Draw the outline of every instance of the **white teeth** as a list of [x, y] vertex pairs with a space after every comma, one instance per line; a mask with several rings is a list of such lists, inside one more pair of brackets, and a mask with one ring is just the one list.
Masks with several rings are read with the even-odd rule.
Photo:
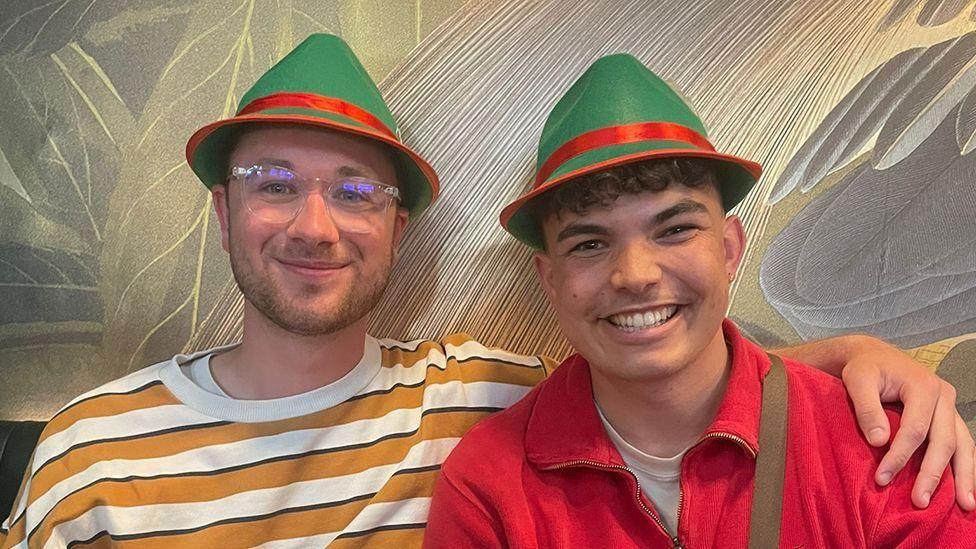
[[612, 323], [628, 331], [634, 331], [645, 328], [657, 326], [663, 323], [673, 316], [677, 308], [676, 306], [669, 306], [642, 313], [622, 314], [612, 315], [606, 319]]

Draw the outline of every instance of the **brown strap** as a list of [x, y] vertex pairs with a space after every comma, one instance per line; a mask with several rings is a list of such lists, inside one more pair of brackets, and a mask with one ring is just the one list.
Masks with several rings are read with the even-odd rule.
[[779, 543], [782, 512], [782, 499], [785, 465], [787, 433], [787, 413], [788, 397], [786, 373], [781, 358], [770, 354], [771, 368], [763, 383], [759, 440], [750, 523], [749, 549], [765, 549], [778, 547]]

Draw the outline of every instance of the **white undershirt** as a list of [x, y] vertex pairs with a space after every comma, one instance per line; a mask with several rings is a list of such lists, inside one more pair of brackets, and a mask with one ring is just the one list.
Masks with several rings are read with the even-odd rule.
[[669, 533], [673, 536], [677, 534], [678, 510], [680, 495], [680, 469], [682, 459], [687, 449], [672, 457], [662, 458], [645, 453], [628, 443], [613, 427], [597, 405], [598, 412], [608, 435], [628, 467], [637, 477], [642, 493], [648, 498], [664, 522]]

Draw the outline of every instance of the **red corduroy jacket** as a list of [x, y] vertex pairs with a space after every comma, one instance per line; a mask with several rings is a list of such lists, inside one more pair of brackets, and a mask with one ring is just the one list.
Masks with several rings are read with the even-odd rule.
[[[722, 326], [733, 356], [729, 384], [715, 420], [682, 461], [677, 535], [669, 534], [606, 434], [593, 403], [588, 362], [576, 354], [566, 360], [552, 375], [514, 406], [482, 421], [468, 432], [444, 464], [434, 495], [425, 540], [428, 548], [491, 547], [535, 548], [564, 547], [747, 547], [763, 378], [769, 370], [769, 358], [760, 348], [743, 338], [729, 320]], [[872, 448], [862, 436], [842, 382], [815, 369], [785, 360], [789, 385], [788, 440], [780, 546], [792, 548], [881, 547], [976, 547], [976, 517], [955, 506], [952, 474], [947, 469], [926, 510], [914, 508], [909, 494], [921, 462], [922, 449], [885, 489], [874, 484], [874, 472], [885, 450]], [[900, 414], [888, 409], [893, 431], [897, 429]]]

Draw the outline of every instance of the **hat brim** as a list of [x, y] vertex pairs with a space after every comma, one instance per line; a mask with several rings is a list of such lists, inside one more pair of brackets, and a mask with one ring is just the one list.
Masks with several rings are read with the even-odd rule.
[[279, 109], [272, 113], [266, 112], [240, 116], [217, 121], [200, 128], [190, 138], [186, 147], [186, 158], [190, 167], [207, 188], [224, 183], [228, 175], [227, 159], [240, 131], [248, 126], [259, 124], [289, 124], [324, 128], [353, 134], [378, 141], [388, 146], [393, 153], [400, 188], [402, 192], [401, 205], [409, 211], [410, 218], [414, 219], [435, 200], [439, 192], [439, 181], [435, 171], [423, 158], [394, 138], [340, 115], [296, 108], [292, 109]]
[[[762, 170], [760, 164], [731, 155], [706, 150], [683, 148], [651, 148], [654, 144], [644, 144], [646, 149], [619, 155], [620, 150], [635, 147], [611, 146], [594, 153], [606, 157], [602, 160], [584, 159], [574, 159], [559, 169], [542, 185], [527, 193], [505, 207], [500, 214], [500, 222], [504, 229], [522, 242], [536, 249], [544, 249], [544, 240], [539, 222], [533, 211], [533, 201], [548, 192], [573, 179], [629, 163], [659, 158], [699, 158], [713, 161], [725, 210], [729, 210], [742, 200], [760, 177]], [[573, 164], [583, 164], [580, 168]]]

